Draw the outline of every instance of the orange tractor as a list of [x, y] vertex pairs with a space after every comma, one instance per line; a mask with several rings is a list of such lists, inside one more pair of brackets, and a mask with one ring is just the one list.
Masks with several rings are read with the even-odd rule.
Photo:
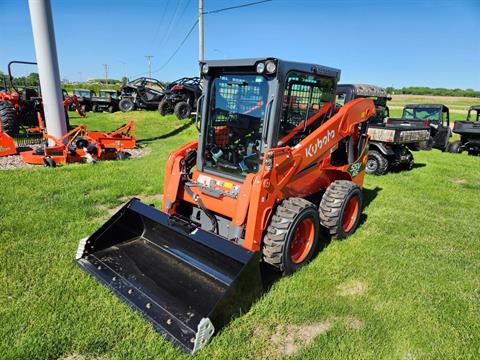
[[150, 321], [158, 331], [188, 352], [195, 352], [205, 345], [211, 336], [241, 310], [246, 310], [262, 291], [260, 264], [265, 264], [285, 274], [291, 274], [313, 258], [324, 228], [335, 238], [344, 238], [356, 231], [362, 211], [362, 190], [368, 146], [367, 121], [376, 111], [371, 99], [359, 99], [351, 101], [334, 114], [335, 90], [341, 71], [318, 65], [284, 61], [273, 58], [240, 60], [210, 61], [200, 64], [205, 93], [198, 99], [197, 127], [199, 131], [199, 138], [171, 153], [167, 161], [162, 212], [134, 198], [91, 236], [80, 241], [76, 257], [77, 263]]
[[[7, 141], [9, 144], [12, 137], [18, 146], [36, 144], [42, 141], [44, 128], [42, 122], [40, 121], [43, 116], [43, 105], [39, 87], [28, 84], [21, 86], [15, 84], [15, 80], [12, 74], [12, 65], [16, 64], [31, 65], [36, 65], [36, 62], [12, 61], [8, 64], [8, 72], [9, 84], [4, 80], [4, 85], [0, 91], [0, 149], [7, 146]], [[86, 117], [82, 111], [75, 95], [71, 96], [67, 94], [65, 90], [62, 90], [63, 94], [65, 113], [68, 127], [69, 122], [67, 110], [71, 105], [74, 106], [77, 112], [82, 117]], [[10, 155], [0, 151], [0, 156]]]

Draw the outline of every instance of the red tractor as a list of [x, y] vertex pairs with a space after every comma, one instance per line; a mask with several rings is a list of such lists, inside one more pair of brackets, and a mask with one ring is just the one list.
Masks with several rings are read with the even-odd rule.
[[[21, 127], [25, 129], [24, 133], [39, 133], [44, 130], [38, 120], [40, 115], [44, 118], [43, 104], [40, 89], [38, 85], [25, 84], [21, 87], [14, 80], [12, 73], [12, 65], [17, 64], [36, 65], [36, 62], [12, 61], [8, 64], [9, 84], [4, 83], [4, 91], [0, 91], [0, 120], [4, 133], [14, 136], [19, 134]], [[67, 110], [73, 104], [77, 112], [81, 117], [86, 117], [82, 111], [75, 95], [71, 96], [63, 90], [63, 97], [67, 127], [69, 124], [69, 120]]]

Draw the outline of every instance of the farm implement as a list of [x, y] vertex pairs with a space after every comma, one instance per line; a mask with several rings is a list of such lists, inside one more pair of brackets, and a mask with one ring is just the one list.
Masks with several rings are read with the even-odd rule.
[[204, 347], [211, 337], [242, 310], [246, 310], [262, 292], [260, 265], [269, 267], [283, 274], [291, 274], [311, 260], [318, 249], [324, 229], [331, 237], [341, 239], [353, 233], [358, 226], [362, 210], [362, 190], [368, 146], [367, 121], [376, 112], [372, 99], [355, 99], [346, 104], [334, 115], [335, 88], [340, 75], [340, 70], [317, 65], [284, 61], [273, 58], [256, 59], [209, 61], [201, 64], [204, 92], [197, 102], [197, 125], [199, 137], [170, 154], [167, 161], [162, 211], [133, 198], [92, 235], [80, 241], [76, 256], [77, 264], [145, 317], [162, 334], [184, 350], [193, 353]]
[[116, 130], [110, 133], [98, 132], [89, 132], [85, 125], [80, 125], [75, 128], [60, 138], [56, 138], [46, 133], [44, 135], [45, 144], [37, 149], [21, 152], [20, 155], [23, 161], [29, 164], [42, 165], [49, 167], [55, 167], [60, 163], [85, 162], [94, 163], [100, 160], [126, 159], [126, 155], [122, 150], [135, 148], [136, 144], [133, 120], [127, 124], [123, 125]]
[[4, 156], [15, 155], [17, 152], [15, 144], [13, 138], [5, 132], [3, 130], [3, 126], [1, 122], [0, 123], [0, 157]]

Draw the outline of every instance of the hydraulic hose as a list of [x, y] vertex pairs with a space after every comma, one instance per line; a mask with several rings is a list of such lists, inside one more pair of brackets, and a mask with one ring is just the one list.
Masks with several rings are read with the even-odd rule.
[[[188, 181], [184, 181], [184, 186], [186, 191], [193, 200], [196, 201], [200, 208], [207, 216], [210, 220], [212, 224], [212, 229], [211, 227], [210, 231], [216, 233], [214, 234], [218, 234], [218, 222], [215, 216], [211, 211], [207, 209], [200, 197], [195, 194], [191, 189], [191, 185], [196, 186], [196, 184], [193, 184]], [[189, 180], [188, 177], [187, 180]]]

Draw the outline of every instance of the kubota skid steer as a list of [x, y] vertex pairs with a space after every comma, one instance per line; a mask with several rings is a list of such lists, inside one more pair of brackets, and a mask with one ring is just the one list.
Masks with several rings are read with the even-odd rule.
[[368, 149], [367, 119], [376, 112], [371, 99], [353, 100], [332, 116], [339, 70], [316, 65], [285, 61], [269, 58], [205, 62], [200, 65], [205, 91], [198, 101], [197, 123], [199, 138], [170, 154], [167, 163], [162, 212], [133, 198], [94, 234], [80, 242], [76, 257], [78, 264], [150, 321], [161, 333], [188, 352], [194, 352], [204, 346], [211, 336], [242, 309], [246, 309], [261, 293], [260, 263], [264, 262], [285, 274], [292, 273], [313, 258], [323, 226], [336, 238], [344, 238], [356, 230], [362, 210], [362, 188]]

